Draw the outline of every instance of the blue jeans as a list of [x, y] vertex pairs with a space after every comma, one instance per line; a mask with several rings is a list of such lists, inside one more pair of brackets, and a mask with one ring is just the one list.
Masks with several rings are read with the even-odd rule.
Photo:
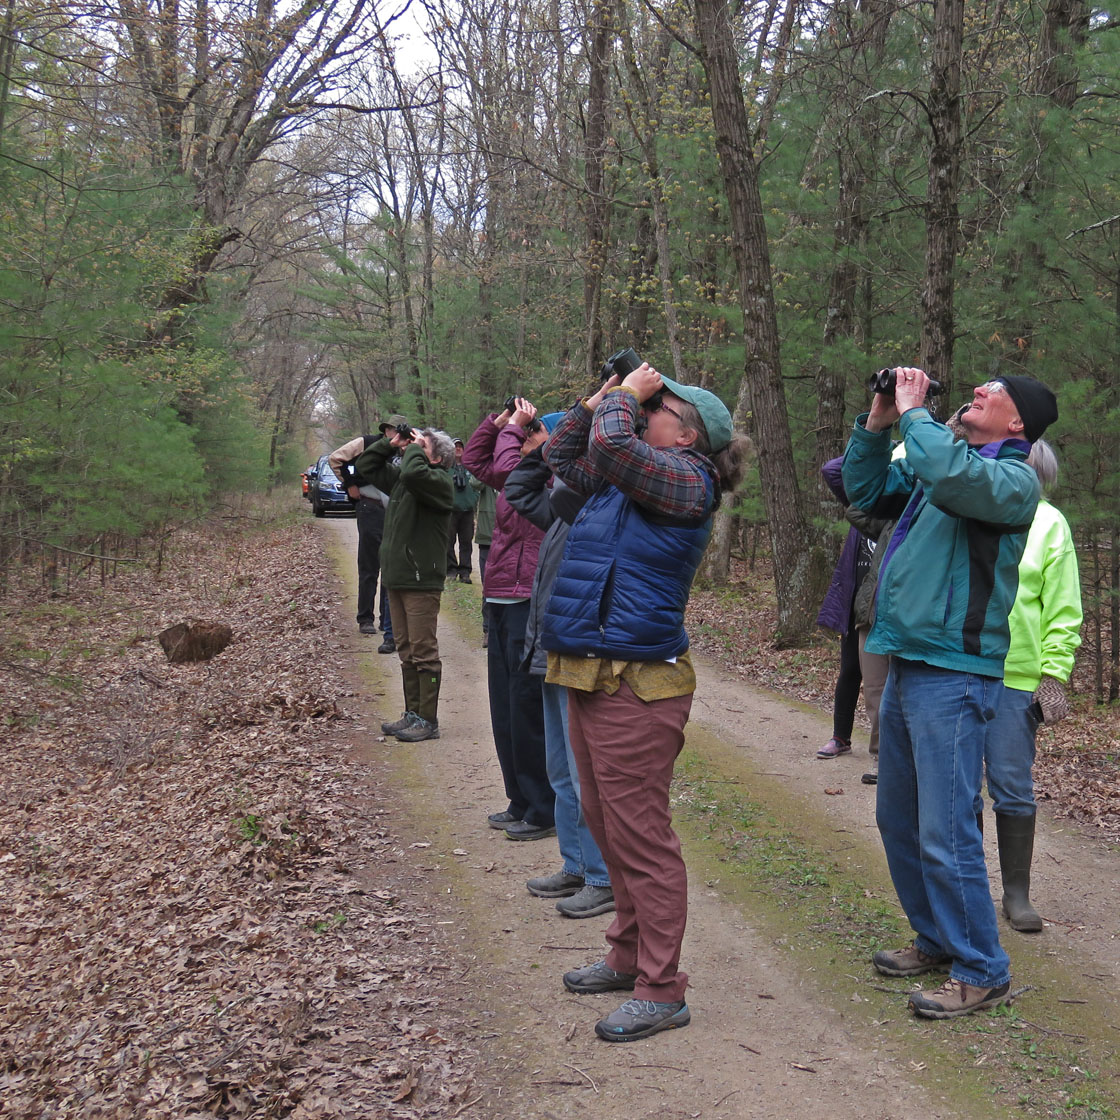
[[578, 773], [568, 734], [568, 705], [567, 688], [544, 682], [543, 688], [544, 722], [547, 772], [550, 783], [555, 793], [555, 823], [564, 872], [582, 876], [589, 886], [610, 887], [610, 879], [603, 857], [585, 822], [581, 809]]
[[1004, 684], [998, 679], [936, 668], [893, 656], [880, 706], [880, 746], [876, 817], [896, 892], [914, 932], [916, 947], [928, 955], [948, 954], [952, 959], [951, 977], [971, 985], [990, 988], [1009, 981], [1009, 958], [1000, 945], [980, 831], [974, 808], [980, 790], [987, 727], [999, 706]]
[[[1032, 768], [1036, 751], [1036, 735], [1039, 722], [1033, 709], [1033, 693], [1005, 687], [995, 718], [988, 724], [984, 755], [988, 789], [994, 811], [998, 814], [1012, 816], [1032, 816], [1037, 812], [1033, 792]], [[982, 811], [982, 798], [977, 797], [976, 812]]]

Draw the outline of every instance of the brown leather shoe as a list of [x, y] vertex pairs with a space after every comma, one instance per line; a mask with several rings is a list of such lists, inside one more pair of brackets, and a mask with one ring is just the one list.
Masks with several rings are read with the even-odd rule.
[[919, 1016], [937, 1019], [944, 1019], [962, 1016], [1006, 1002], [1010, 988], [1010, 981], [998, 986], [989, 988], [974, 986], [950, 977], [935, 991], [922, 991], [910, 997], [908, 1004], [909, 1009]]
[[904, 948], [896, 950], [880, 950], [873, 955], [872, 964], [883, 975], [903, 977], [917, 975], [949, 964], [951, 959], [946, 955], [929, 955], [918, 949], [914, 943]]

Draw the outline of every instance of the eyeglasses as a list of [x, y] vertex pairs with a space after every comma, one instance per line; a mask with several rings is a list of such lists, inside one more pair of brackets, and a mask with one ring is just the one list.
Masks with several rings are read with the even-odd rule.
[[977, 388], [982, 390], [989, 395], [1000, 393], [1004, 393], [1007, 391], [1006, 386], [1002, 381], [997, 380], [993, 380], [985, 383]]
[[653, 412], [664, 411], [668, 412], [676, 418], [679, 422], [683, 424], [683, 418], [681, 414], [666, 404], [662, 400], [657, 406], [649, 411]]

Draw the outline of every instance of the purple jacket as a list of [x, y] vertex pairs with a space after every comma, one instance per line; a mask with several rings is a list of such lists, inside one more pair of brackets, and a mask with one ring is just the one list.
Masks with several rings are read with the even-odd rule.
[[[856, 565], [860, 535], [859, 531], [852, 527], [849, 532], [817, 618], [817, 625], [845, 636], [850, 628], [852, 605], [857, 588], [856, 579]], [[844, 505], [848, 504], [840, 476], [841, 457], [826, 462], [821, 469], [825, 482], [836, 496]]]
[[474, 476], [497, 491], [494, 531], [486, 563], [483, 590], [484, 597], [530, 599], [543, 531], [515, 511], [501, 492], [508, 476], [521, 461], [521, 448], [526, 434], [521, 428], [511, 424], [499, 429], [494, 423], [494, 412], [478, 426], [464, 448], [462, 464]]

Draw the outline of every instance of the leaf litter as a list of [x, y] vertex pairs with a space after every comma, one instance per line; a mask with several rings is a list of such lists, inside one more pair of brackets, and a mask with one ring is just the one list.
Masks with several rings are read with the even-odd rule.
[[[436, 921], [399, 883], [401, 853], [368, 765], [348, 749], [347, 689], [328, 562], [312, 525], [238, 535], [217, 529], [185, 538], [160, 573], [135, 570], [101, 585], [75, 583], [64, 599], [47, 598], [38, 582], [11, 585], [3, 601], [5, 625], [0, 644], [0, 727], [4, 738], [0, 798], [0, 1115], [13, 1118], [220, 1117], [425, 1117], [453, 1114], [473, 1098], [469, 1033], [445, 1008]], [[154, 638], [162, 628], [195, 617], [231, 624], [233, 643], [210, 662], [171, 665]]]

